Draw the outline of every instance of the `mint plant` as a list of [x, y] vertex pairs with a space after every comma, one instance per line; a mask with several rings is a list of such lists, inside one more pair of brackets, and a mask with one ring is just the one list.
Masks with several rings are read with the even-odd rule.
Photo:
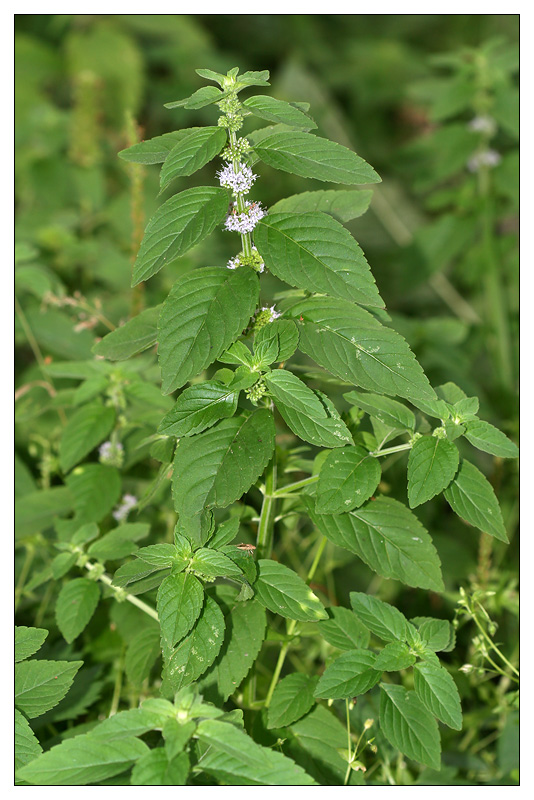
[[[516, 458], [517, 447], [505, 434], [478, 416], [479, 402], [451, 382], [433, 388], [409, 346], [393, 328], [363, 251], [343, 224], [364, 213], [370, 201], [370, 190], [316, 189], [285, 197], [268, 208], [257, 197], [264, 167], [343, 186], [373, 185], [381, 180], [372, 167], [348, 148], [318, 136], [306, 103], [288, 103], [263, 94], [241, 98], [252, 87], [268, 87], [268, 71], [240, 73], [236, 67], [224, 75], [206, 69], [196, 72], [211, 82], [186, 99], [167, 104], [167, 109], [220, 109], [217, 124], [171, 132], [121, 151], [123, 160], [139, 165], [161, 165], [161, 193], [221, 156], [214, 185], [185, 187], [165, 201], [149, 221], [133, 267], [132, 287], [148, 281], [219, 228], [236, 243], [228, 263], [185, 271], [159, 306], [146, 309], [103, 337], [93, 349], [97, 358], [48, 366], [46, 375], [81, 382], [71, 392], [72, 412], [62, 430], [57, 457], [65, 485], [45, 487], [35, 513], [30, 499], [22, 516], [22, 534], [35, 531], [34, 512], [41, 528], [54, 523], [58, 555], [29, 585], [62, 580], [55, 607], [56, 622], [67, 644], [74, 643], [106, 602], [113, 602], [114, 625], [129, 630], [121, 667], [137, 693], [131, 708], [121, 709], [122, 678], [116, 680], [110, 716], [41, 753], [28, 721], [63, 698], [81, 662], [68, 661], [60, 683], [49, 690], [48, 660], [21, 661], [17, 675], [19, 758], [18, 781], [36, 785], [205, 785], [358, 785], [368, 782], [380, 759], [385, 773], [398, 753], [431, 770], [441, 770], [441, 731], [462, 729], [461, 699], [445, 658], [455, 647], [455, 627], [449, 620], [424, 616], [410, 617], [363, 586], [354, 586], [348, 607], [329, 602], [329, 587], [314, 583], [327, 547], [360, 560], [377, 576], [435, 596], [445, 591], [438, 552], [414, 510], [441, 495], [458, 518], [458, 535], [465, 535], [465, 523], [505, 543], [509, 540], [497, 497], [485, 475], [464, 454], [464, 444], [499, 458]], [[129, 517], [165, 501], [170, 491], [174, 512], [168, 536], [141, 547], [136, 544], [150, 535], [148, 524]], [[139, 498], [131, 493], [120, 473], [136, 467], [147, 452], [162, 466]], [[386, 472], [392, 458], [407, 461], [407, 503], [391, 497]], [[39, 627], [19, 630], [25, 659], [43, 641]], [[303, 540], [299, 559], [286, 559], [287, 538]], [[303, 638], [312, 656], [313, 672], [303, 669], [299, 654]], [[99, 527], [108, 516], [118, 523], [103, 533]], [[270, 124], [241, 135], [256, 120]], [[347, 403], [341, 412], [328, 391]], [[269, 297], [275, 278], [285, 286]], [[98, 447], [98, 463], [84, 461]], [[307, 358], [291, 362], [297, 351]]]

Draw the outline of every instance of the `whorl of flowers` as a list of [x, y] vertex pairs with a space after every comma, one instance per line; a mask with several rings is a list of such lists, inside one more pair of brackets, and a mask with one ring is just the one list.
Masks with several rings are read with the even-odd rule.
[[236, 173], [232, 164], [229, 163], [217, 173], [221, 186], [232, 190], [235, 195], [244, 194], [248, 194], [257, 177], [246, 164], [240, 163], [239, 169]]
[[245, 201], [245, 211], [238, 213], [235, 203], [231, 211], [228, 215], [225, 222], [225, 228], [229, 231], [233, 231], [242, 234], [249, 233], [253, 231], [257, 223], [268, 213], [262, 208], [260, 203], [255, 202]]

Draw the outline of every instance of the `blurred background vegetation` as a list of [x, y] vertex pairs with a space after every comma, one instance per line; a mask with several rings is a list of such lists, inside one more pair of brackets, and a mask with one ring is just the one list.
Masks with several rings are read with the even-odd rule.
[[[189, 95], [202, 85], [195, 68], [270, 70], [273, 96], [310, 103], [320, 134], [355, 149], [384, 179], [374, 192], [369, 212], [347, 225], [366, 254], [395, 327], [410, 343], [434, 386], [450, 380], [481, 400], [481, 415], [517, 441], [518, 257], [518, 15], [164, 15], [16, 15], [16, 97], [17, 493], [57, 484], [57, 426], [72, 397], [72, 381], [57, 381], [58, 397], [52, 396], [43, 372], [50, 363], [91, 359], [93, 339], [139, 310], [162, 301], [179, 275], [198, 266], [224, 264], [237, 250], [237, 240], [221, 230], [149, 282], [144, 290], [130, 290], [131, 264], [147, 220], [160, 202], [157, 170], [120, 162], [116, 153], [131, 144], [181, 127], [216, 123], [216, 109], [165, 111], [163, 104]], [[459, 523], [442, 499], [423, 505], [416, 512], [432, 535], [442, 561], [447, 591], [444, 596], [431, 596], [374, 578], [366, 567], [332, 546], [318, 584], [330, 601], [348, 604], [348, 592], [368, 585], [410, 616], [429, 614], [453, 619], [460, 584], [498, 625], [496, 637], [511, 660], [517, 659], [517, 465], [474, 451], [465, 443], [466, 453], [490, 479], [501, 502], [511, 543], [508, 547]], [[517, 778], [516, 699], [509, 681], [487, 672], [457, 675], [467, 719], [462, 735], [453, 738], [444, 759], [447, 783], [511, 783]], [[256, 198], [266, 205], [295, 192], [324, 187], [259, 165]], [[457, 648], [449, 656], [453, 665], [486, 663], [471, 616], [460, 617]], [[405, 456], [392, 456], [380, 489], [405, 502]], [[124, 466], [132, 469], [126, 489], [136, 492], [147, 482], [146, 449], [131, 455]], [[283, 530], [276, 556], [299, 562], [299, 550], [289, 521], [285, 540]], [[23, 624], [35, 624], [32, 610], [43, 598], [31, 594], [22, 605]], [[193, 177], [194, 184], [214, 184], [212, 164]], [[154, 430], [154, 408], [137, 435], [136, 444]], [[265, 283], [266, 302], [283, 287], [271, 276]], [[341, 409], [343, 387], [326, 388]], [[162, 513], [154, 507], [146, 512], [157, 522]]]

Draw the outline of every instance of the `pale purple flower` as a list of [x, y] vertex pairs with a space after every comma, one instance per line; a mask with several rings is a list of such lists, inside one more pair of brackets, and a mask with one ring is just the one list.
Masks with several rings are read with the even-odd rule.
[[275, 320], [281, 316], [281, 312], [276, 311], [275, 306], [274, 304], [273, 306], [269, 307], [262, 307], [261, 311], [266, 313], [266, 311], [270, 312], [270, 317], [269, 322], [271, 322]]
[[483, 167], [495, 167], [501, 162], [501, 155], [496, 151], [492, 149], [488, 149], [474, 154], [467, 163], [468, 169], [472, 172], [477, 172]]
[[240, 163], [239, 170], [235, 172], [232, 164], [228, 163], [224, 168], [217, 173], [221, 186], [231, 189], [235, 195], [244, 194], [248, 194], [258, 175], [253, 174], [251, 169], [243, 163]]
[[496, 130], [496, 125], [495, 121], [492, 117], [484, 115], [477, 115], [468, 124], [468, 129], [475, 132], [486, 133], [490, 135], [494, 134]]
[[227, 263], [227, 268], [233, 270], [237, 269], [240, 265], [240, 260], [238, 256], [235, 257], [230, 259]]
[[125, 494], [122, 499], [121, 502], [112, 513], [113, 517], [118, 521], [122, 521], [127, 518], [128, 515], [131, 510], [137, 503], [137, 498], [130, 494]]
[[238, 212], [234, 203], [231, 213], [226, 217], [225, 226], [227, 230], [237, 232], [243, 234], [253, 231], [258, 221], [264, 217], [267, 212], [262, 208], [260, 203], [246, 201], [245, 206], [245, 211], [241, 213]]

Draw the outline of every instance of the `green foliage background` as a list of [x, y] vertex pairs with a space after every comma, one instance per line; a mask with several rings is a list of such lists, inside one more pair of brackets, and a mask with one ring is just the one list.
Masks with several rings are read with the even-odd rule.
[[[514, 15], [21, 15], [16, 18], [16, 276], [17, 316], [16, 497], [34, 497], [37, 489], [51, 490], [49, 514], [21, 500], [16, 558], [19, 625], [43, 627], [51, 632], [38, 657], [85, 662], [70, 702], [32, 721], [40, 741], [57, 742], [67, 728], [88, 725], [113, 702], [116, 665], [134, 631], [122, 607], [100, 608], [81, 638], [68, 645], [57, 630], [53, 608], [59, 585], [44, 579], [53, 557], [51, 523], [61, 509], [63, 483], [59, 439], [64, 415], [70, 416], [78, 381], [49, 370], [57, 362], [92, 360], [94, 339], [141, 309], [161, 303], [180, 274], [200, 266], [223, 264], [236, 253], [234, 238], [220, 230], [143, 287], [130, 290], [131, 266], [147, 221], [159, 204], [157, 170], [121, 163], [116, 152], [134, 143], [180, 127], [215, 124], [214, 108], [166, 111], [162, 104], [189, 95], [201, 85], [193, 69], [206, 66], [223, 73], [236, 64], [243, 70], [270, 69], [274, 97], [309, 102], [320, 134], [353, 148], [383, 177], [366, 215], [347, 224], [366, 254], [396, 329], [405, 336], [434, 386], [452, 380], [468, 394], [480, 397], [481, 415], [517, 441], [517, 61], [518, 17]], [[355, 587], [376, 592], [408, 615], [453, 618], [460, 585], [477, 596], [496, 625], [496, 640], [512, 661], [517, 655], [518, 500], [516, 463], [476, 452], [475, 464], [490, 480], [500, 500], [510, 545], [505, 545], [460, 524], [443, 499], [421, 506], [416, 513], [431, 533], [443, 565], [445, 594], [419, 592], [376, 577], [360, 562], [330, 544], [316, 586], [332, 603], [346, 604]], [[444, 765], [435, 783], [508, 784], [517, 779], [516, 711], [507, 685], [488, 672], [480, 675], [456, 673], [466, 717], [463, 732], [444, 740]], [[122, 492], [142, 496], [164, 460], [142, 443], [170, 406], [140, 388], [135, 423], [125, 441]], [[476, 198], [476, 176], [465, 167], [477, 144], [465, 134], [469, 120], [483, 112], [485, 92], [498, 127], [491, 144], [503, 160], [492, 170], [491, 207], [482, 208]], [[267, 207], [283, 196], [324, 186], [262, 167], [257, 198]], [[167, 539], [173, 524], [167, 485], [138, 519], [152, 524], [150, 543]], [[456, 649], [448, 655], [456, 667], [481, 659], [471, 620], [460, 624]], [[297, 569], [304, 535], [287, 525], [274, 549]], [[396, 456], [383, 480], [382, 491], [405, 502], [404, 462]], [[194, 184], [214, 184], [212, 164], [194, 176]], [[339, 386], [319, 386], [345, 409]], [[305, 452], [291, 456], [296, 481], [300, 460], [312, 457]], [[492, 219], [491, 241], [483, 228], [487, 213]], [[430, 782], [428, 769], [423, 780], [412, 774], [404, 782]], [[271, 276], [271, 297], [281, 285]]]

